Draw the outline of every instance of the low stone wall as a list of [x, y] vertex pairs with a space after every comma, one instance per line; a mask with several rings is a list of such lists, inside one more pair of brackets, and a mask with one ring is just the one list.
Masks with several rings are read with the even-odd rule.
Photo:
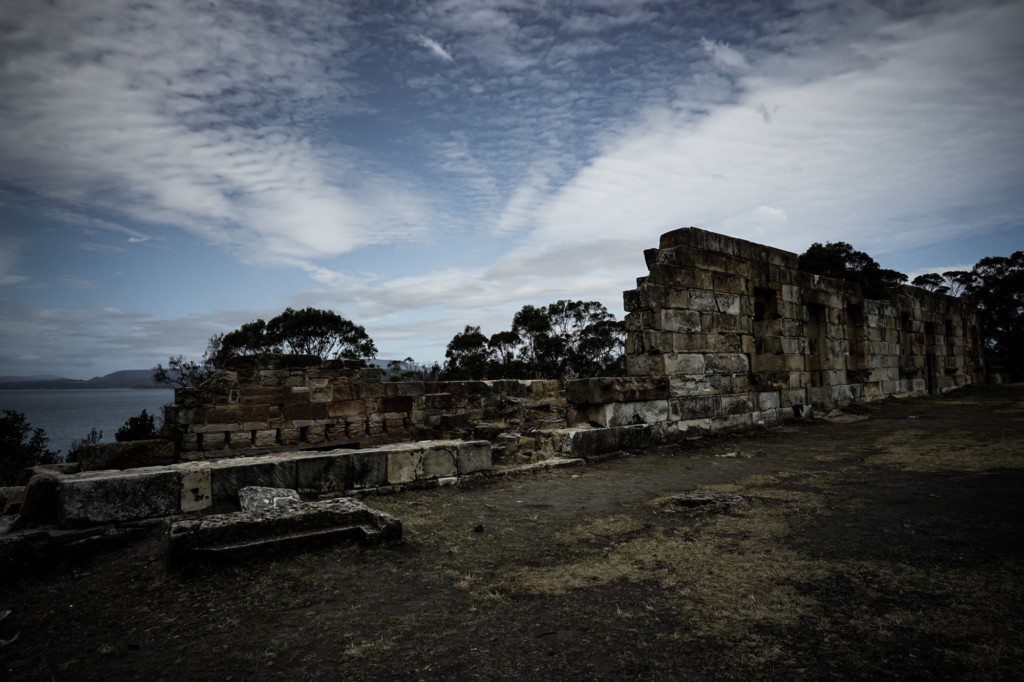
[[536, 429], [564, 425], [564, 397], [557, 381], [382, 382], [380, 370], [345, 361], [325, 361], [309, 356], [277, 356], [266, 358], [237, 358], [199, 389], [179, 389], [165, 416], [183, 461], [220, 458], [257, 448], [277, 449], [298, 446], [367, 446], [418, 439], [486, 439], [495, 443], [497, 459], [510, 457], [515, 453], [533, 456], [522, 435]]
[[482, 441], [429, 441], [361, 450], [336, 450], [328, 452], [296, 452], [181, 463], [165, 466], [89, 472], [58, 476], [58, 514], [61, 527], [68, 528], [165, 516], [202, 511], [218, 503], [238, 504], [238, 489], [248, 486], [278, 487], [316, 493], [347, 490], [357, 490], [438, 480], [488, 470], [492, 467], [490, 444]]

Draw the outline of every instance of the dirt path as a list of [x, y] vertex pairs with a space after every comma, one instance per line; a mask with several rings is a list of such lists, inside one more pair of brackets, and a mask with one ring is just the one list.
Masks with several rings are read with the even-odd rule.
[[[405, 542], [385, 548], [334, 548], [247, 564], [182, 572], [168, 569], [159, 535], [85, 560], [72, 561], [0, 586], [0, 610], [13, 610], [0, 624], [0, 640], [20, 631], [18, 641], [0, 648], [0, 675], [5, 679], [523, 679], [1024, 679], [1024, 384], [963, 391], [937, 399], [892, 401], [857, 409], [866, 420], [855, 423], [808, 422], [712, 439], [529, 477], [501, 479], [474, 487], [434, 489], [366, 500], [404, 520]], [[716, 512], [666, 506], [672, 494], [694, 490], [743, 495], [750, 503]]]

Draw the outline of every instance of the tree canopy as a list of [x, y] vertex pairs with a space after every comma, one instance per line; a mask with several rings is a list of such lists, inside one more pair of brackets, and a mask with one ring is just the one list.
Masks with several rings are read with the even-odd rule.
[[145, 440], [155, 439], [159, 437], [159, 431], [156, 425], [154, 415], [148, 414], [147, 410], [143, 409], [139, 415], [128, 418], [124, 424], [119, 428], [115, 434], [115, 438], [117, 442]]
[[981, 259], [970, 271], [949, 271], [942, 274], [930, 273], [915, 278], [913, 284], [934, 291], [951, 295], [969, 294], [973, 297], [978, 308], [979, 317], [988, 365], [1008, 373], [1016, 380], [1024, 379], [1024, 251], [1018, 251], [1007, 257], [989, 257]]
[[855, 250], [848, 242], [829, 242], [824, 245], [816, 242], [798, 257], [798, 268], [811, 273], [844, 280], [859, 285], [865, 298], [880, 299], [887, 297], [893, 288], [907, 281], [907, 276], [897, 271], [883, 268], [867, 253]]
[[453, 380], [511, 378], [572, 378], [622, 373], [623, 364], [622, 346], [624, 337], [624, 326], [598, 302], [561, 300], [546, 306], [526, 305], [514, 315], [510, 330], [498, 332], [488, 338], [478, 326], [467, 325], [463, 331], [456, 334], [448, 344], [443, 378]]
[[260, 319], [246, 323], [236, 330], [212, 337], [206, 355], [208, 362], [215, 367], [221, 367], [228, 358], [245, 355], [260, 355], [284, 353], [313, 355], [326, 359], [360, 359], [376, 357], [376, 346], [363, 327], [331, 311], [308, 307], [299, 311], [290, 308], [268, 321]]
[[4, 410], [0, 422], [0, 453], [0, 485], [14, 485], [23, 468], [43, 464], [52, 464], [59, 461], [57, 452], [48, 449], [49, 440], [42, 428], [32, 428], [24, 413], [12, 410]]

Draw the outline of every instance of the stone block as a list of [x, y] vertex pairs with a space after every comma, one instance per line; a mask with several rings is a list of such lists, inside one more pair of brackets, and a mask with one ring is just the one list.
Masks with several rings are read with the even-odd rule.
[[352, 451], [336, 450], [328, 453], [318, 453], [295, 458], [296, 474], [296, 490], [310, 492], [327, 492], [344, 490], [353, 488], [353, 472]]
[[254, 447], [264, 447], [275, 446], [277, 443], [277, 429], [272, 430], [257, 430], [253, 439], [253, 443]]
[[423, 475], [422, 461], [423, 457], [423, 449], [416, 447], [408, 447], [400, 449], [387, 451], [387, 480], [390, 485], [408, 483], [421, 479]]
[[174, 442], [170, 440], [143, 440], [86, 445], [79, 450], [78, 458], [80, 470], [87, 471], [109, 469], [123, 469], [171, 464], [175, 462], [175, 451]]
[[307, 403], [300, 403], [286, 404], [282, 407], [285, 421], [315, 420], [326, 419], [328, 416], [328, 403]]
[[664, 372], [668, 375], [691, 374], [700, 375], [705, 373], [707, 369], [704, 355], [699, 353], [666, 353], [664, 356]]
[[428, 479], [452, 477], [458, 475], [457, 448], [454, 450], [447, 447], [437, 446], [425, 450], [422, 459], [422, 477]]
[[227, 447], [227, 434], [224, 432], [217, 432], [213, 433], [208, 433], [198, 434], [198, 448], [203, 451], [214, 451], [223, 449]]
[[332, 401], [334, 397], [334, 392], [333, 387], [327, 386], [321, 387], [313, 387], [310, 391], [310, 401], [316, 403], [328, 403]]
[[253, 486], [280, 488], [296, 488], [296, 463], [287, 455], [268, 455], [260, 457], [250, 457], [220, 460], [209, 463], [211, 478], [211, 493], [215, 502], [227, 501], [236, 502], [239, 488]]
[[720, 272], [716, 272], [713, 277], [714, 287], [715, 291], [734, 294], [741, 294], [745, 295], [751, 292], [748, 291], [749, 283], [745, 277]]
[[696, 289], [688, 291], [689, 308], [694, 311], [703, 311], [707, 312], [718, 311], [718, 304], [715, 293], [711, 291]]
[[256, 512], [279, 509], [289, 509], [301, 504], [302, 501], [296, 490], [285, 488], [275, 488], [256, 486], [250, 486], [239, 489], [239, 504], [242, 512]]
[[764, 411], [780, 408], [780, 395], [778, 391], [771, 391], [769, 392], [761, 392], [757, 394], [757, 405], [759, 410]]
[[712, 431], [717, 431], [739, 429], [750, 427], [753, 423], [753, 415], [749, 412], [745, 412], [721, 417], [717, 419], [711, 420]]
[[388, 452], [379, 449], [355, 451], [351, 454], [352, 468], [352, 488], [357, 489], [373, 488], [386, 485], [388, 480]]
[[701, 319], [699, 312], [691, 310], [661, 309], [661, 329], [666, 331], [681, 332], [693, 332], [700, 331]]
[[645, 354], [645, 355], [626, 356], [627, 375], [634, 376], [664, 375], [664, 357], [660, 354]]
[[712, 418], [698, 418], [694, 419], [682, 420], [675, 423], [677, 434], [688, 436], [709, 433], [712, 429]]
[[715, 353], [709, 353], [705, 355], [707, 371], [709, 373], [734, 374], [745, 373], [750, 371], [749, 357], [745, 354]]
[[58, 520], [58, 509], [59, 479], [57, 472], [37, 470], [37, 473], [33, 474], [25, 486], [20, 511], [20, 516], [23, 521], [31, 523], [51, 523]]
[[600, 416], [596, 421], [602, 426], [624, 426], [636, 424], [647, 424], [663, 422], [669, 419], [668, 400], [653, 400], [651, 401], [620, 403], [612, 403], [600, 406], [599, 411]]
[[721, 413], [724, 417], [742, 414], [749, 414], [755, 410], [755, 394], [744, 394], [726, 395], [720, 396], [721, 404]]
[[853, 401], [854, 397], [850, 385], [834, 385], [829, 387], [829, 400], [835, 405], [844, 405]]
[[331, 418], [354, 418], [365, 419], [367, 415], [367, 403], [363, 400], [349, 400], [347, 401], [337, 401], [333, 402], [328, 405], [328, 416]]
[[744, 316], [735, 316], [714, 312], [701, 313], [701, 329], [706, 332], [725, 332], [752, 333], [752, 322], [750, 317]]
[[669, 398], [669, 381], [667, 376], [641, 376], [639, 377], [603, 377], [577, 380], [566, 383], [565, 399], [574, 404], [599, 404], [611, 402], [626, 402]]
[[236, 558], [265, 555], [276, 548], [294, 548], [347, 541], [374, 544], [401, 539], [401, 521], [387, 514], [373, 509], [350, 497], [298, 504], [290, 507], [207, 516], [203, 518], [176, 522], [170, 527], [169, 538], [172, 558], [181, 561], [203, 556], [230, 556]]
[[232, 449], [243, 449], [252, 447], [252, 436], [250, 431], [237, 431], [229, 433], [228, 447]]
[[741, 315], [741, 296], [736, 294], [724, 293], [715, 293], [716, 308], [719, 312], [731, 315]]
[[180, 511], [184, 513], [194, 512], [209, 508], [213, 502], [211, 482], [211, 473], [208, 467], [200, 465], [180, 468]]
[[425, 392], [424, 382], [399, 382], [396, 386], [396, 395], [406, 397], [416, 397], [423, 396]]
[[806, 388], [809, 403], [816, 406], [831, 407], [831, 398], [830, 387], [824, 386]]
[[719, 416], [721, 409], [720, 400], [715, 396], [694, 396], [674, 399], [670, 401], [670, 412], [672, 420], [681, 421], [689, 421]]
[[780, 391], [780, 407], [789, 407], [797, 405], [802, 405], [808, 403], [806, 389], [800, 388], [802, 389], [791, 389]]
[[384, 385], [380, 383], [369, 383], [367, 384], [358, 384], [354, 386], [355, 398], [363, 400], [374, 400], [386, 397], [386, 390]]
[[117, 472], [87, 473], [63, 477], [60, 483], [58, 497], [59, 525], [63, 528], [69, 528], [129, 521], [175, 514], [179, 511], [180, 499], [179, 477], [177, 472], [158, 467]]
[[755, 411], [752, 415], [752, 422], [755, 424], [762, 425], [773, 424], [778, 422], [780, 418], [780, 410], [776, 409], [769, 409], [767, 410]]
[[488, 470], [492, 468], [492, 459], [491, 444], [486, 441], [465, 441], [457, 443], [457, 462], [459, 476], [474, 472]]

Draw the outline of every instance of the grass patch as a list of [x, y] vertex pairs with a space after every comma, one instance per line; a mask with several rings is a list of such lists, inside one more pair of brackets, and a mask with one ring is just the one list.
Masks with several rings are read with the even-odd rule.
[[905, 471], [924, 472], [952, 471], [965, 472], [975, 472], [1001, 468], [1024, 468], [1024, 447], [1017, 443], [1004, 439], [988, 442], [978, 434], [966, 431], [948, 431], [939, 439], [921, 429], [909, 429], [882, 437], [877, 442], [880, 452], [866, 457], [865, 464], [891, 466]]

